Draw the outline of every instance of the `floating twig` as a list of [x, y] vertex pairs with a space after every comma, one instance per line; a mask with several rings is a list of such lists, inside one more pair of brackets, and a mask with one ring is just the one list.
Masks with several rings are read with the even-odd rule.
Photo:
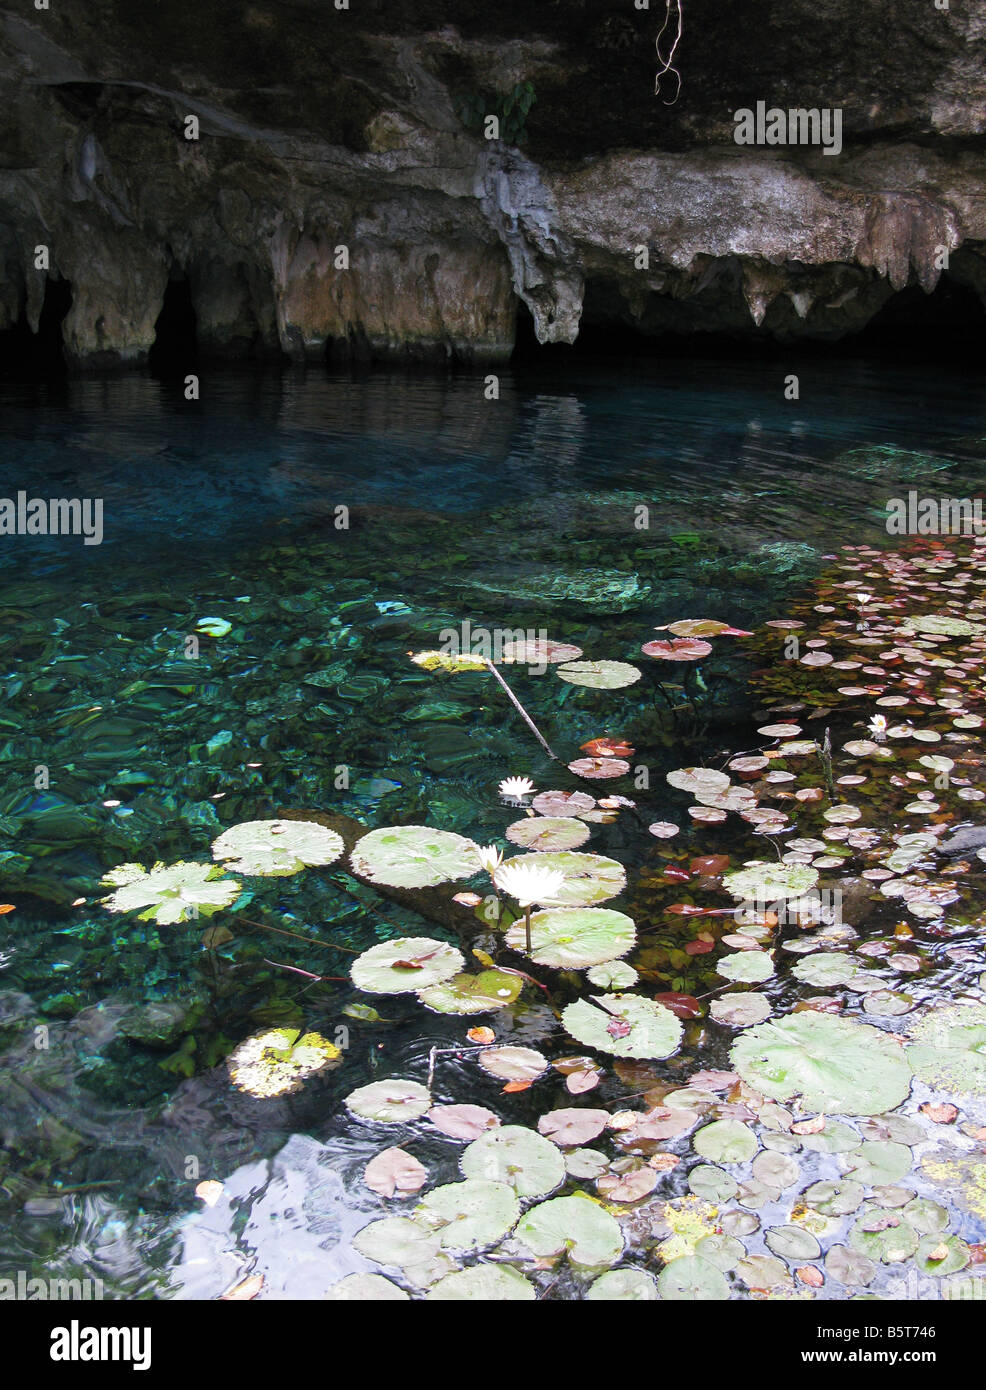
[[519, 713], [544, 749], [553, 760], [558, 760], [549, 745], [508, 684], [490, 659], [484, 659], [484, 663], [487, 668], [496, 678]]

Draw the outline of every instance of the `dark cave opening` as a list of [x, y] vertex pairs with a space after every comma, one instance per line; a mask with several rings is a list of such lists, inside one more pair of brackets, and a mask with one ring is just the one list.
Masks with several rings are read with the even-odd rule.
[[606, 359], [757, 356], [769, 360], [789, 358], [793, 353], [808, 356], [840, 356], [902, 361], [976, 360], [986, 356], [986, 307], [977, 294], [945, 272], [930, 295], [914, 284], [896, 292], [861, 330], [838, 337], [780, 337], [751, 325], [747, 333], [727, 330], [645, 333], [631, 321], [616, 287], [606, 282], [587, 281], [579, 336], [574, 344], [538, 344], [533, 318], [525, 303], [518, 303], [517, 330], [513, 360], [517, 365], [537, 362], [562, 364], [575, 358]]
[[48, 379], [64, 376], [66, 369], [62, 338], [62, 324], [71, 307], [73, 301], [70, 281], [47, 277], [37, 333], [32, 332], [23, 307], [17, 325], [0, 332], [0, 372], [3, 376]]
[[169, 280], [165, 291], [162, 307], [155, 324], [155, 339], [148, 355], [148, 366], [155, 375], [167, 377], [181, 376], [194, 370], [198, 364], [197, 319], [192, 299], [190, 282], [186, 276], [177, 276]]

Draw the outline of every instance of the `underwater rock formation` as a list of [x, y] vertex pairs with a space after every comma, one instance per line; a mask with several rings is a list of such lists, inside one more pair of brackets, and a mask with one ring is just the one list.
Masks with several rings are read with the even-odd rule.
[[[653, 94], [655, 16], [644, 9], [619, 16], [586, 0], [540, 5], [461, 3], [452, 27], [441, 5], [401, 3], [334, 9], [302, 0], [285, 7], [238, 3], [212, 17], [188, 0], [147, 18], [114, 1], [97, 12], [0, 10], [0, 68], [5, 80], [0, 177], [0, 329], [37, 333], [47, 305], [57, 319], [67, 361], [79, 367], [138, 364], [173, 335], [178, 354], [395, 357], [495, 363], [511, 353], [523, 304], [539, 343], [573, 343], [587, 323], [653, 334], [711, 332], [784, 340], [837, 338], [861, 329], [901, 290], [933, 291], [942, 276], [972, 306], [986, 297], [986, 213], [980, 191], [986, 96], [983, 25], [971, 14], [914, 0], [898, 5], [893, 27], [877, 0], [796, 1], [767, 23], [751, 0], [724, 7], [692, 0], [679, 60], [685, 87], [671, 105]], [[760, 100], [786, 107], [840, 109], [845, 146], [837, 159], [817, 147], [737, 147], [733, 113]], [[509, 95], [530, 82], [535, 102], [519, 125]], [[500, 115], [503, 139], [484, 139], [483, 112]]]

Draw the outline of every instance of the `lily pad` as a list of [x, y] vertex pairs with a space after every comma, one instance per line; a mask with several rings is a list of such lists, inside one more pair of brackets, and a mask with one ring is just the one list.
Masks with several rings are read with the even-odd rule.
[[532, 1284], [518, 1271], [507, 1265], [495, 1265], [482, 1262], [469, 1268], [448, 1274], [433, 1285], [426, 1295], [427, 1301], [475, 1301], [479, 1303], [494, 1301], [536, 1301], [536, 1292]]
[[402, 1123], [418, 1119], [431, 1108], [431, 1097], [426, 1087], [410, 1080], [392, 1079], [372, 1083], [356, 1089], [346, 1097], [344, 1102], [350, 1111], [361, 1118], [387, 1124]]
[[848, 1214], [858, 1209], [863, 1200], [865, 1189], [861, 1183], [849, 1179], [841, 1181], [820, 1181], [808, 1188], [804, 1195], [806, 1203], [813, 1209], [827, 1216], [836, 1216]]
[[818, 1258], [821, 1253], [821, 1247], [815, 1236], [803, 1228], [795, 1225], [783, 1225], [767, 1229], [764, 1234], [765, 1243], [773, 1254], [787, 1260], [809, 1261]]
[[911, 1069], [900, 1048], [886, 1035], [873, 1027], [809, 1010], [774, 1022], [763, 1023], [743, 1034], [733, 1045], [730, 1062], [740, 1076], [763, 1095], [781, 1101], [801, 1095], [804, 1107], [818, 1112], [852, 1115], [877, 1114], [898, 1106], [910, 1092]]
[[642, 1270], [627, 1268], [607, 1272], [594, 1281], [586, 1294], [586, 1299], [592, 1301], [656, 1301], [658, 1297], [657, 1285], [653, 1277]]
[[492, 1112], [484, 1107], [467, 1104], [436, 1105], [427, 1111], [427, 1118], [443, 1133], [455, 1139], [475, 1140], [488, 1131], [499, 1126], [499, 1118]]
[[573, 850], [589, 839], [590, 831], [584, 822], [574, 817], [537, 816], [520, 820], [506, 827], [506, 838], [518, 846], [536, 851]]
[[464, 1252], [484, 1248], [495, 1243], [510, 1231], [517, 1220], [520, 1209], [516, 1193], [509, 1184], [478, 1178], [468, 1178], [462, 1181], [443, 1185], [428, 1193], [415, 1211], [415, 1219], [425, 1222], [435, 1231], [442, 1247], [453, 1252]]
[[771, 1012], [770, 1003], [766, 996], [758, 992], [747, 992], [743, 993], [724, 995], [710, 1003], [710, 1015], [717, 1022], [736, 1027], [745, 1027], [759, 1023], [769, 1018]]
[[922, 633], [951, 637], [974, 636], [986, 631], [982, 625], [963, 619], [938, 614], [909, 616], [902, 620], [906, 626]]
[[624, 1237], [619, 1223], [601, 1206], [590, 1199], [574, 1196], [550, 1199], [532, 1208], [521, 1218], [516, 1230], [516, 1238], [541, 1259], [566, 1252], [575, 1264], [590, 1267], [613, 1264], [620, 1258], [624, 1247]]
[[754, 1157], [759, 1146], [755, 1133], [746, 1125], [734, 1120], [718, 1120], [700, 1129], [694, 1134], [693, 1143], [697, 1153], [715, 1163], [739, 1164], [747, 1162]]
[[704, 1163], [695, 1166], [688, 1174], [689, 1189], [697, 1196], [705, 1200], [718, 1205], [732, 1199], [736, 1194], [738, 1187], [736, 1180], [722, 1169], [714, 1165]]
[[667, 1301], [723, 1301], [729, 1299], [729, 1287], [721, 1270], [713, 1263], [698, 1256], [683, 1256], [668, 1263], [658, 1277], [658, 1286], [661, 1299]]
[[449, 980], [418, 991], [417, 996], [424, 1005], [436, 1012], [450, 1014], [466, 1014], [482, 1012], [500, 1008], [513, 1002], [519, 995], [524, 982], [519, 976], [494, 969], [473, 974], [465, 973], [455, 975]]
[[639, 976], [634, 968], [622, 961], [616, 960], [594, 966], [587, 971], [587, 980], [600, 989], [617, 991], [629, 988], [638, 982]]
[[352, 1242], [354, 1249], [366, 1258], [385, 1265], [401, 1268], [431, 1260], [440, 1252], [440, 1242], [434, 1233], [409, 1217], [387, 1217], [370, 1223], [357, 1232]]
[[557, 1146], [525, 1126], [507, 1125], [492, 1130], [469, 1145], [461, 1156], [460, 1167], [466, 1178], [480, 1178], [509, 1185], [522, 1198], [541, 1197], [557, 1188], [565, 1179], [566, 1173], [564, 1161]]
[[449, 881], [471, 878], [479, 871], [478, 848], [474, 842], [458, 834], [422, 826], [409, 825], [398, 827], [384, 827], [369, 832], [358, 841], [350, 858], [352, 869], [359, 876], [386, 886], [410, 889], [436, 886]]
[[490, 1074], [510, 1082], [530, 1082], [545, 1072], [549, 1066], [547, 1060], [541, 1053], [529, 1048], [512, 1046], [500, 1046], [486, 1049], [479, 1055], [479, 1066]]
[[774, 973], [773, 960], [767, 952], [755, 950], [746, 950], [725, 956], [716, 965], [717, 973], [728, 979], [739, 982], [751, 983], [764, 981]]
[[228, 862], [223, 866], [232, 871], [247, 875], [270, 876], [290, 876], [309, 866], [323, 866], [335, 862], [344, 852], [344, 840], [332, 830], [312, 822], [288, 820], [247, 821], [227, 829], [212, 844], [213, 859]]
[[370, 1273], [360, 1273], [347, 1276], [330, 1287], [325, 1294], [326, 1299], [336, 1301], [409, 1301], [409, 1295], [397, 1285], [382, 1276]]
[[298, 1029], [276, 1028], [260, 1032], [242, 1041], [229, 1058], [228, 1067], [231, 1079], [237, 1088], [258, 1097], [269, 1097], [287, 1094], [298, 1089], [306, 1078], [330, 1066], [337, 1065], [341, 1059], [340, 1049], [316, 1032], [301, 1035]]
[[669, 1056], [677, 1049], [682, 1033], [682, 1025], [673, 1013], [662, 1005], [635, 995], [623, 994], [596, 996], [592, 1001], [580, 1000], [566, 1007], [562, 1015], [563, 1026], [577, 1040], [587, 1045], [619, 1057], [662, 1058]]
[[557, 673], [561, 679], [571, 684], [598, 689], [616, 689], [625, 687], [635, 683], [642, 677], [638, 667], [618, 661], [602, 660], [573, 662], [556, 667]]
[[552, 1110], [538, 1120], [538, 1131], [559, 1146], [584, 1145], [597, 1137], [607, 1128], [610, 1118], [608, 1111], [587, 1107], [572, 1107]]
[[846, 1156], [848, 1164], [847, 1175], [867, 1186], [880, 1186], [894, 1184], [912, 1168], [912, 1154], [910, 1148], [901, 1144], [884, 1141], [865, 1142], [856, 1150]]
[[694, 795], [703, 795], [714, 796], [727, 790], [730, 785], [730, 778], [726, 774], [714, 769], [699, 767], [690, 767], [671, 771], [666, 774], [666, 779], [671, 786]]
[[799, 980], [818, 988], [833, 987], [847, 983], [857, 971], [858, 965], [848, 956], [841, 953], [827, 953], [821, 952], [795, 964], [792, 972]]
[[825, 1269], [830, 1276], [838, 1281], [851, 1287], [869, 1285], [876, 1276], [877, 1266], [869, 1257], [844, 1245], [838, 1245], [830, 1248], [825, 1257]]
[[737, 899], [747, 901], [761, 901], [770, 903], [783, 899], [800, 897], [815, 887], [819, 880], [819, 871], [811, 867], [776, 863], [754, 865], [723, 875], [722, 886]]
[[615, 860], [596, 854], [571, 851], [555, 851], [542, 853], [532, 853], [505, 861], [509, 865], [523, 864], [532, 868], [558, 871], [564, 875], [564, 883], [551, 897], [552, 906], [577, 907], [592, 905], [616, 896], [626, 885], [626, 870]]
[[[531, 916], [532, 959], [538, 964], [563, 969], [579, 969], [613, 960], [627, 953], [636, 943], [636, 933], [633, 919], [615, 910], [587, 908], [563, 908], [539, 911]], [[506, 945], [520, 951], [525, 949], [526, 935], [524, 921], [517, 921], [506, 933]]]
[[911, 1045], [907, 1048], [907, 1056], [917, 1076], [928, 1085], [953, 1095], [986, 1096], [986, 1005], [977, 1004], [967, 1005], [956, 1004], [934, 1008], [910, 1028]]
[[116, 890], [101, 902], [109, 912], [121, 913], [143, 908], [138, 920], [154, 921], [161, 925], [171, 925], [202, 917], [210, 916], [233, 903], [241, 893], [241, 885], [235, 880], [223, 878], [224, 869], [214, 865], [183, 861], [170, 866], [157, 861], [150, 871], [135, 863], [121, 864], [103, 876], [101, 883]]
[[462, 954], [448, 943], [429, 938], [399, 938], [376, 945], [365, 952], [353, 963], [350, 973], [354, 985], [365, 992], [390, 994], [415, 992], [450, 979], [460, 973], [465, 962]]

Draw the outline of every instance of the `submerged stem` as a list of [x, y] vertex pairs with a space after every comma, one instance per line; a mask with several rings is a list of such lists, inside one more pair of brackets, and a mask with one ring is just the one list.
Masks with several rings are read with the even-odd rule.
[[485, 664], [487, 668], [495, 677], [502, 687], [517, 710], [542, 746], [552, 759], [558, 760], [549, 745], [536, 726], [501, 674], [489, 659], [485, 659]]

